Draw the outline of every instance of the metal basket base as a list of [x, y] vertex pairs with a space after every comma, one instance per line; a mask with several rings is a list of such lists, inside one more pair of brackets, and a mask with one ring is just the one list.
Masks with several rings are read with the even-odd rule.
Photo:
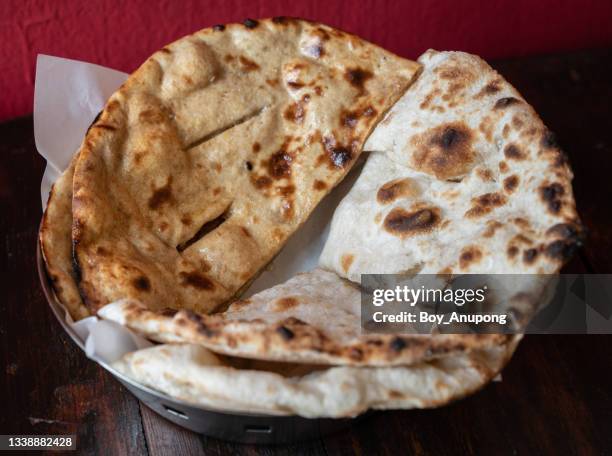
[[349, 427], [356, 419], [310, 419], [297, 416], [245, 415], [215, 412], [163, 399], [117, 379], [145, 405], [160, 415], [180, 426], [204, 435], [228, 441], [253, 444], [287, 444], [316, 439]]

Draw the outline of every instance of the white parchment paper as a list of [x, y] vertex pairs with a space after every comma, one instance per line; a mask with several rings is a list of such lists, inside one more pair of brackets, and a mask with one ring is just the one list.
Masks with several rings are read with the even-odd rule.
[[37, 59], [34, 102], [34, 133], [37, 150], [47, 161], [47, 165], [41, 186], [41, 194], [43, 209], [46, 205], [49, 191], [52, 184], [69, 164], [71, 158], [80, 145], [87, 129], [95, 117], [102, 109], [106, 100], [127, 78], [127, 74], [89, 63], [44, 55], [39, 55]]
[[[37, 59], [34, 104], [34, 133], [38, 152], [48, 161], [41, 184], [42, 207], [44, 211], [51, 185], [68, 166], [71, 158], [79, 147], [88, 128], [109, 97], [127, 78], [127, 74], [100, 66], [78, 61], [44, 55], [39, 55]], [[316, 267], [327, 235], [334, 210], [352, 185], [362, 166], [355, 166], [349, 176], [327, 197], [319, 205], [304, 225], [289, 241], [276, 258], [254, 282], [244, 294], [248, 296], [287, 280], [299, 272], [307, 271]], [[119, 325], [92, 317], [74, 323], [65, 311], [65, 320], [85, 345], [87, 354], [90, 358], [111, 363], [130, 351], [145, 347], [151, 344]]]

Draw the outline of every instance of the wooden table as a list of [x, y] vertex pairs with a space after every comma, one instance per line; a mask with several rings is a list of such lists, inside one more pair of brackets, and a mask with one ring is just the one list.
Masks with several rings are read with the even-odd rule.
[[[169, 423], [142, 405], [105, 371], [87, 359], [62, 330], [45, 302], [36, 274], [35, 241], [41, 213], [39, 191], [44, 162], [35, 150], [31, 117], [0, 124], [0, 276], [3, 284], [0, 305], [0, 434], [78, 434], [78, 450], [84, 454], [258, 454], [414, 453], [419, 454], [612, 454], [612, 336], [527, 336], [503, 374], [503, 382], [494, 382], [473, 396], [437, 410], [381, 412], [365, 418], [347, 430], [315, 442], [285, 447], [255, 447], [223, 442], [191, 433]], [[565, 271], [612, 272], [612, 50], [597, 50], [569, 54], [498, 61], [494, 65], [532, 103], [568, 153], [576, 176], [574, 185], [578, 207], [589, 232], [589, 241]]]

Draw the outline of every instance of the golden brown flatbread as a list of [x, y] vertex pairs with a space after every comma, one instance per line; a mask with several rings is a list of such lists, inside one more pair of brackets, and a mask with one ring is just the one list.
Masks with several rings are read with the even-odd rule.
[[73, 265], [71, 232], [72, 220], [72, 180], [77, 157], [75, 154], [69, 166], [51, 188], [45, 212], [42, 221], [39, 234], [39, 239], [42, 253], [46, 264], [47, 272], [57, 297], [66, 308], [73, 319], [78, 320], [91, 314], [82, 301], [76, 284]]
[[151, 309], [176, 308], [210, 311], [236, 294], [272, 258], [322, 199], [344, 176], [355, 161], [370, 130], [410, 84], [419, 66], [351, 35], [323, 25], [292, 19], [279, 18], [205, 29], [169, 45], [150, 57], [112, 97], [84, 140], [74, 175], [72, 240], [84, 304], [93, 311], [120, 298], [136, 298]]

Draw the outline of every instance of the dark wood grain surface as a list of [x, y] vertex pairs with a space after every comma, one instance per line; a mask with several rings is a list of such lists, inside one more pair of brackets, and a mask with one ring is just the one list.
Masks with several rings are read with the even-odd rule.
[[[77, 434], [80, 454], [354, 454], [612, 454], [612, 336], [526, 336], [503, 374], [503, 382], [494, 382], [471, 397], [436, 410], [379, 412], [362, 419], [349, 429], [326, 438], [299, 445], [275, 447], [259, 447], [234, 444], [200, 436], [173, 425], [143, 406], [106, 372], [85, 357], [60, 328], [47, 305], [38, 282], [35, 261], [35, 241], [41, 212], [39, 186], [45, 163], [35, 150], [31, 117], [0, 124], [0, 272], [2, 296], [0, 308], [0, 434]], [[612, 50], [595, 50], [563, 55], [533, 57], [494, 62], [494, 66], [520, 90], [554, 132], [569, 156], [575, 173], [574, 185], [578, 207], [589, 232], [588, 242], [565, 271], [612, 273]]]

